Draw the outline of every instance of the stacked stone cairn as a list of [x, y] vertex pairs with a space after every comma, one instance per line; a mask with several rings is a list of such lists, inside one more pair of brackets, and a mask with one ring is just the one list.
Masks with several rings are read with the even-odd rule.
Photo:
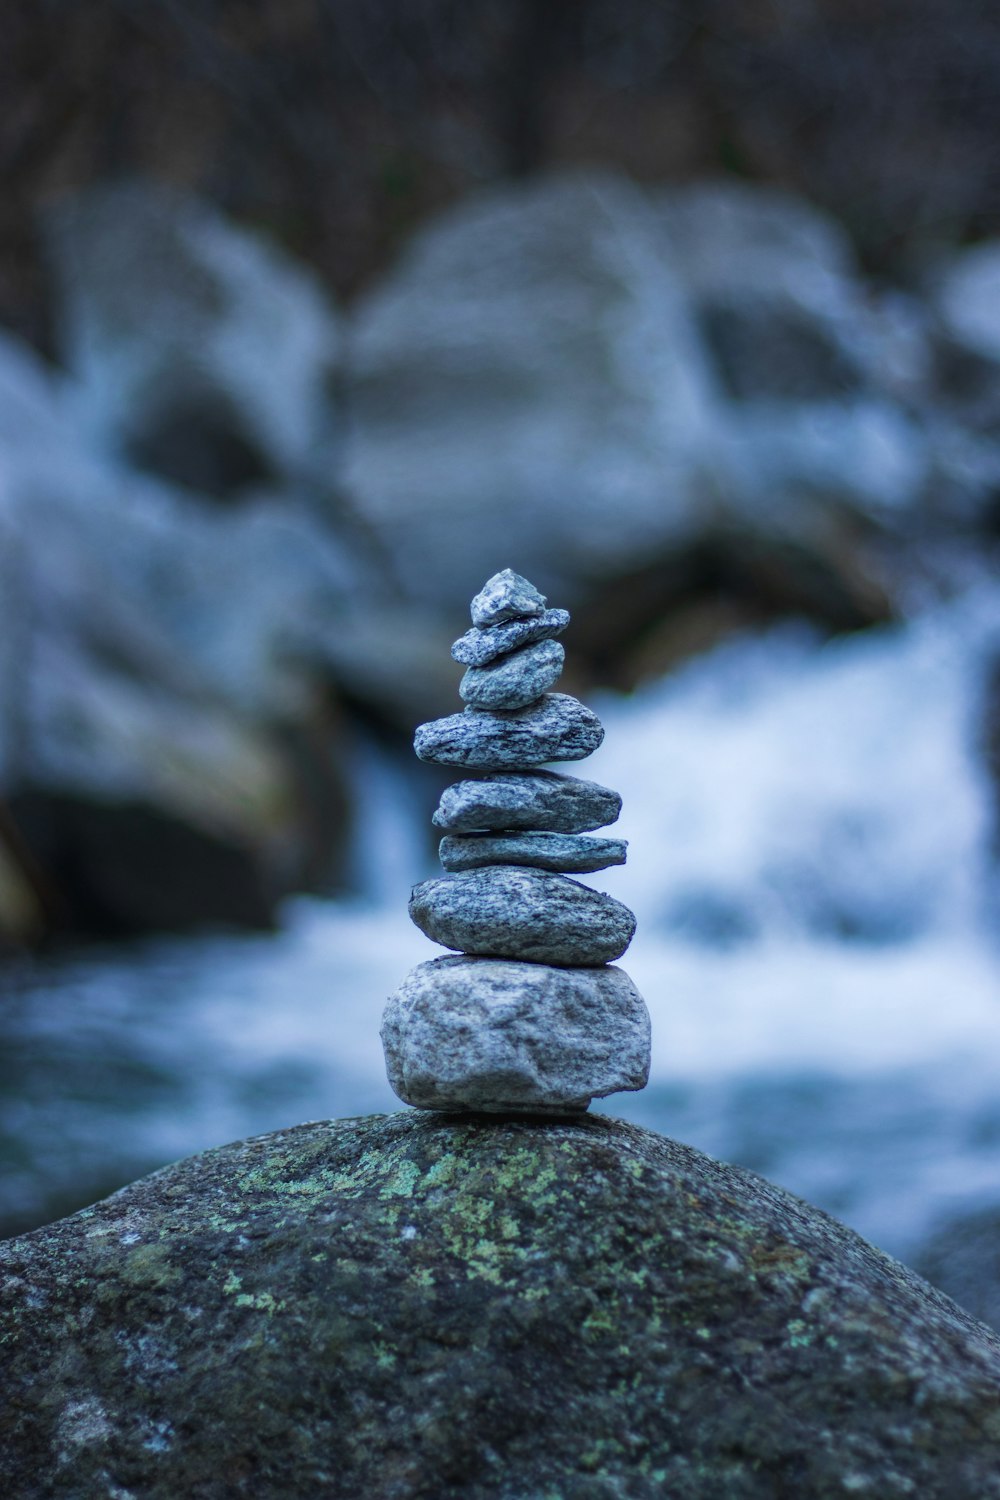
[[563, 670], [564, 649], [556, 639], [570, 621], [565, 609], [546, 609], [546, 600], [526, 579], [506, 569], [492, 577], [472, 602], [473, 627], [452, 648], [452, 656], [467, 668], [459, 689], [466, 711], [419, 726], [414, 744], [419, 759], [482, 774], [447, 787], [432, 821], [445, 832], [439, 847], [445, 875], [419, 883], [412, 892], [409, 914], [425, 935], [458, 953], [420, 964], [388, 1000], [381, 1033], [390, 1083], [403, 1102], [431, 1110], [564, 1114], [585, 1110], [593, 1097], [645, 1087], [649, 1069], [650, 1023], [644, 1002], [625, 972], [609, 963], [626, 951], [636, 920], [626, 906], [568, 876], [625, 863], [626, 841], [588, 834], [618, 819], [622, 799], [594, 782], [541, 769], [546, 762], [582, 760], [599, 746], [605, 733], [596, 715], [572, 696], [551, 691]]

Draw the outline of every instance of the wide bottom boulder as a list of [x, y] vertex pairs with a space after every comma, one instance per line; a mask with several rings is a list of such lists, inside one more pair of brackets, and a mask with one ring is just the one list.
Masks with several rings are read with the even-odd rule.
[[1000, 1340], [943, 1296], [830, 1218], [756, 1177], [641, 1129], [597, 1116], [561, 1123], [405, 1114], [308, 1125], [219, 1149], [168, 1168], [73, 1217], [1, 1246], [0, 1492], [21, 1497], [342, 1497], [346, 1500], [601, 1500], [627, 1496], [689, 1500], [830, 1496], [1000, 1497]]

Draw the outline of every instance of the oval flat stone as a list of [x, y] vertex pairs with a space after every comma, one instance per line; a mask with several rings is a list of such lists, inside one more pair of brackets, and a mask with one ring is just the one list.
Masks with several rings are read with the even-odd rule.
[[525, 707], [539, 699], [553, 687], [561, 674], [565, 658], [564, 648], [557, 640], [547, 640], [516, 651], [485, 667], [467, 669], [460, 683], [459, 693], [464, 702], [475, 708], [486, 710], [514, 710]]
[[527, 579], [507, 568], [492, 576], [471, 602], [471, 614], [473, 624], [479, 627], [486, 627], [514, 618], [539, 615], [545, 610], [546, 598]]
[[644, 1002], [624, 969], [608, 966], [569, 969], [493, 958], [443, 957], [417, 966], [390, 998], [384, 1013], [381, 1033], [390, 1085], [404, 1103], [427, 1109], [503, 1112], [563, 1112], [585, 1109], [592, 1098], [645, 1087], [650, 1059], [650, 1020]]
[[522, 829], [573, 833], [600, 828], [616, 821], [620, 813], [622, 799], [617, 792], [587, 780], [560, 773], [538, 770], [530, 772], [500, 772], [480, 780], [461, 780], [445, 789], [432, 819], [435, 827], [456, 832], [466, 832]]
[[499, 657], [529, 644], [554, 637], [564, 631], [570, 620], [569, 612], [563, 609], [548, 609], [538, 616], [507, 621], [491, 627], [470, 629], [451, 646], [451, 654], [454, 660], [466, 666], [483, 666]]
[[583, 759], [597, 749], [604, 737], [604, 729], [595, 713], [569, 694], [548, 693], [537, 702], [517, 711], [490, 713], [472, 709], [418, 726], [414, 740], [415, 753], [422, 761], [490, 770], [535, 766], [550, 761]]
[[542, 964], [591, 967], [619, 958], [631, 941], [636, 924], [633, 912], [613, 898], [561, 875], [540, 870], [507, 866], [495, 866], [429, 879], [414, 887], [408, 908], [413, 922], [433, 941], [465, 953], [527, 960]]
[[626, 862], [627, 840], [591, 837], [583, 834], [532, 831], [490, 834], [449, 835], [439, 842], [439, 857], [444, 869], [452, 872], [503, 864], [539, 868], [558, 872], [589, 873]]

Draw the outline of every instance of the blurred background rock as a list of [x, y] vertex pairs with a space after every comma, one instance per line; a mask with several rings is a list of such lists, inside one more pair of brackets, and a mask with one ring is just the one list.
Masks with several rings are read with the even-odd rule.
[[[855, 977], [828, 981], [845, 1026], [865, 1026], [847, 992], [909, 999], [930, 1058], [936, 1033], [918, 1006], [948, 1010], [981, 1049], [992, 987], [1000, 660], [994, 575], [1000, 514], [1000, 16], [975, 0], [770, 0], [770, 4], [495, 0], [41, 1], [6, 15], [0, 98], [0, 945], [10, 1109], [4, 1123], [12, 1184], [5, 1223], [22, 1228], [197, 1144], [286, 1121], [300, 1096], [325, 1114], [387, 1104], [345, 1034], [311, 1062], [306, 1019], [328, 983], [349, 1010], [384, 982], [374, 951], [405, 957], [372, 915], [385, 896], [402, 924], [406, 881], [425, 873], [435, 779], [408, 756], [413, 724], [458, 706], [448, 648], [485, 576], [510, 564], [576, 614], [567, 638], [572, 691], [635, 693], [652, 760], [691, 753], [687, 811], [635, 768], [639, 826], [663, 831], [640, 872], [650, 929], [678, 947], [648, 966], [654, 989], [683, 951], [688, 991], [750, 982], [724, 955], [781, 941], [770, 973], [814, 973], [821, 942]], [[769, 1154], [754, 1156], [745, 1094], [736, 1089], [716, 1137], [705, 1136], [704, 1082], [668, 1080], [646, 1123], [674, 1126], [819, 1198], [855, 1103], [819, 1076], [821, 1027], [807, 1066], [792, 1046]], [[196, 1060], [224, 974], [241, 973], [257, 1006], [279, 951], [294, 989], [285, 1033], [266, 1033], [288, 1067], [261, 1080], [259, 1061], [219, 1060], [215, 1093]], [[901, 1253], [923, 1254], [947, 1284], [949, 1204], [918, 1180], [938, 1218], [877, 1213], [861, 1153], [852, 1197], [822, 1199]], [[989, 1077], [961, 1120], [928, 1110], [898, 1134], [918, 1152], [953, 1129], [979, 1143], [956, 1213], [987, 1227], [1000, 1190], [990, 1155]], [[121, 949], [37, 958], [52, 943], [275, 925], [277, 949], [220, 948], [217, 935], [156, 960]], [[818, 1093], [817, 1156], [796, 1167], [780, 1123], [807, 1073]], [[281, 903], [294, 892], [325, 898], [296, 940]], [[744, 734], [746, 753], [704, 780], [717, 740]], [[908, 969], [946, 927], [960, 947]], [[716, 723], [718, 692], [744, 706], [744, 719]], [[741, 1089], [768, 1067], [741, 1054]], [[175, 1009], [180, 1039], [165, 1040], [161, 1013]], [[633, 710], [606, 699], [623, 737]], [[125, 1111], [134, 1137], [108, 1150]], [[773, 777], [786, 740], [800, 759]], [[775, 1001], [777, 1054], [790, 1023]]]

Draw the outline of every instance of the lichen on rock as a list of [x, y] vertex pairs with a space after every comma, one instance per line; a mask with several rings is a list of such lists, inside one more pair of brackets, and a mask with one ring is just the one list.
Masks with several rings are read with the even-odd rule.
[[528, 1496], [767, 1500], [852, 1494], [943, 1500], [1000, 1497], [1000, 1340], [943, 1296], [828, 1217], [755, 1176], [636, 1127], [594, 1115], [561, 1122], [409, 1114], [307, 1125], [218, 1149], [168, 1168], [65, 1221], [0, 1246], [0, 1336], [5, 1360], [0, 1425], [0, 1493], [21, 1497], [140, 1496], [144, 1499], [321, 1496], [326, 1500], [524, 1500]]

